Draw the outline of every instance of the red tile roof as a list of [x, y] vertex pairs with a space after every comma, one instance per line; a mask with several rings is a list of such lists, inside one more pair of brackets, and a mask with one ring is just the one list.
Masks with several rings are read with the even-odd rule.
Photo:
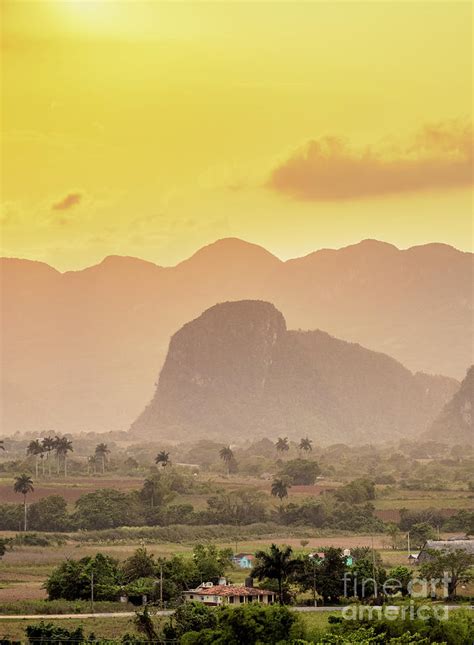
[[184, 592], [188, 594], [222, 596], [251, 596], [274, 595], [277, 593], [273, 591], [264, 590], [252, 587], [225, 585], [217, 585], [210, 587], [199, 587], [196, 589]]

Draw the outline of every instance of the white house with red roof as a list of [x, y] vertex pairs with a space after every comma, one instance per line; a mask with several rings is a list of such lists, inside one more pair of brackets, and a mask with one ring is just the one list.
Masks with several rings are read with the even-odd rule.
[[263, 604], [269, 604], [273, 603], [277, 600], [277, 596], [276, 592], [253, 587], [253, 582], [248, 578], [245, 585], [229, 585], [225, 579], [221, 579], [216, 586], [211, 582], [205, 582], [196, 588], [184, 592], [185, 602], [199, 602], [211, 606], [217, 606], [225, 604], [234, 605], [248, 604], [253, 602]]

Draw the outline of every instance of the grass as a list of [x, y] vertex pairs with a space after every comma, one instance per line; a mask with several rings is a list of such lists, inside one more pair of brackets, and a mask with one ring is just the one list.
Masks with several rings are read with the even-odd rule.
[[329, 617], [331, 615], [336, 615], [329, 612], [303, 612], [299, 614], [300, 619], [304, 626], [307, 633], [308, 640], [317, 640], [321, 633], [327, 629]]
[[411, 510], [422, 510], [427, 508], [448, 509], [458, 510], [461, 509], [471, 509], [473, 504], [473, 494], [463, 491], [415, 491], [395, 490], [386, 496], [377, 498], [374, 503], [376, 510], [398, 510], [402, 508], [407, 508]]
[[[0, 615], [31, 615], [35, 614], [39, 615], [72, 614], [91, 613], [91, 607], [89, 601], [81, 600], [74, 601], [58, 600], [51, 601], [45, 600], [25, 600], [14, 602], [0, 602]], [[94, 612], [99, 613], [124, 612], [136, 610], [133, 605], [126, 603], [103, 601], [96, 601], [94, 604]]]
[[[61, 619], [46, 621], [70, 629], [75, 629], [79, 627], [83, 627], [86, 638], [92, 631], [97, 639], [118, 639], [127, 632], [133, 633], [134, 630], [131, 618], [123, 617], [115, 617], [111, 619], [97, 618], [93, 618]], [[33, 621], [33, 620], [22, 619], [12, 620], [8, 619], [0, 621], [0, 639], [25, 639], [25, 628], [29, 625], [39, 624], [40, 620]]]
[[[56, 625], [65, 626], [69, 629], [74, 629], [82, 626], [87, 637], [92, 631], [97, 639], [118, 639], [127, 631], [131, 633], [135, 632], [132, 618], [123, 617], [105, 618], [94, 617], [92, 618], [70, 618], [47, 620], [43, 622], [50, 622]], [[24, 639], [25, 635], [25, 629], [27, 625], [38, 624], [41, 620], [21, 619], [7, 619], [0, 621], [0, 639]], [[315, 634], [327, 628], [329, 615], [328, 611], [320, 613], [304, 613], [298, 614], [299, 618], [307, 630], [309, 635]], [[165, 619], [154, 619], [155, 624], [162, 624]]]

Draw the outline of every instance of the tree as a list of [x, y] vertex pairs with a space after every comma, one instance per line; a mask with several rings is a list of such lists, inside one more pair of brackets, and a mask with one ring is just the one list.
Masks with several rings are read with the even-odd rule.
[[256, 562], [251, 575], [259, 580], [270, 579], [276, 580], [278, 585], [279, 604], [283, 604], [284, 598], [284, 585], [290, 576], [294, 574], [300, 566], [300, 562], [292, 557], [292, 548], [288, 546], [280, 548], [276, 545], [272, 544], [269, 551], [257, 551], [255, 555]]
[[94, 578], [94, 597], [98, 600], [114, 600], [119, 593], [122, 580], [121, 571], [117, 560], [101, 553], [97, 553], [94, 557], [85, 557], [79, 560], [67, 559], [54, 569], [46, 581], [45, 586], [49, 599], [53, 600], [61, 598], [67, 600], [89, 599], [91, 595], [91, 578], [93, 572]]
[[48, 469], [49, 475], [51, 478], [51, 460], [50, 456], [52, 451], [55, 450], [56, 442], [55, 438], [51, 437], [45, 437], [42, 441], [43, 448], [46, 454], [46, 460], [48, 463]]
[[155, 463], [158, 464], [162, 464], [163, 467], [165, 467], [171, 463], [170, 458], [169, 452], [167, 452], [164, 450], [158, 453], [155, 459]]
[[23, 518], [24, 514], [21, 504], [14, 504], [8, 503], [6, 504], [0, 504], [0, 530], [7, 530], [16, 531], [20, 530], [24, 520]]
[[72, 441], [67, 439], [67, 437], [61, 437], [57, 436], [55, 439], [55, 449], [57, 457], [57, 473], [59, 476], [60, 469], [60, 465], [61, 459], [63, 460], [64, 470], [64, 476], [67, 477], [67, 458], [68, 452], [73, 451]]
[[38, 460], [40, 456], [42, 460], [44, 456], [44, 448], [42, 442], [38, 439], [32, 440], [29, 444], [27, 448], [27, 455], [35, 456], [35, 463], [36, 479], [38, 479], [38, 468], [39, 462]]
[[5, 555], [6, 551], [7, 540], [3, 539], [0, 539], [0, 559]]
[[289, 451], [289, 442], [287, 437], [279, 437], [275, 445], [277, 452], [282, 454]]
[[140, 510], [134, 495], [113, 489], [99, 489], [83, 495], [76, 501], [76, 511], [73, 518], [80, 528], [91, 530], [97, 530], [122, 526], [133, 526], [143, 522], [143, 520], [140, 516]]
[[97, 456], [94, 454], [95, 455], [90, 455], [87, 459], [87, 471], [88, 475], [93, 474], [91, 473], [96, 473], [97, 460]]
[[411, 544], [415, 545], [417, 548], [421, 548], [427, 540], [435, 538], [435, 533], [433, 527], [429, 523], [425, 522], [421, 522], [412, 526], [409, 532], [410, 540]]
[[0, 449], [4, 451], [5, 451], [4, 440], [1, 440], [0, 438]]
[[139, 495], [142, 500], [150, 504], [151, 508], [163, 506], [171, 501], [175, 495], [174, 491], [170, 487], [166, 477], [161, 473], [156, 473], [144, 480], [144, 483]]
[[365, 478], [361, 478], [352, 481], [349, 483], [336, 489], [334, 493], [335, 497], [340, 501], [355, 504], [361, 503], [375, 499], [375, 486], [373, 481]]
[[330, 547], [324, 551], [324, 558], [318, 563], [316, 576], [318, 593], [323, 597], [325, 602], [331, 601], [336, 602], [344, 592], [344, 574], [346, 570], [346, 563], [341, 549]]
[[230, 475], [232, 462], [235, 460], [233, 451], [232, 450], [230, 446], [225, 446], [219, 451], [219, 455], [220, 457], [226, 465], [228, 470], [228, 475]]
[[147, 552], [146, 548], [140, 547], [123, 563], [123, 570], [125, 581], [128, 582], [142, 578], [151, 578], [155, 576], [157, 565], [153, 555]]
[[228, 524], [249, 524], [255, 522], [264, 522], [266, 519], [266, 501], [262, 492], [257, 490], [245, 489], [241, 489], [224, 493], [218, 493], [212, 496], [207, 500], [208, 508], [206, 514], [206, 518], [210, 523], [217, 524], [221, 523]]
[[306, 643], [298, 638], [304, 636], [304, 628], [296, 614], [286, 607], [278, 605], [266, 606], [259, 603], [236, 606], [224, 606], [217, 608], [206, 607], [200, 603], [186, 603], [178, 608], [173, 617], [169, 619], [164, 628], [164, 636], [167, 642], [178, 642], [184, 645], [256, 645], [267, 644]]
[[133, 620], [134, 625], [138, 632], [145, 635], [148, 640], [144, 642], [159, 642], [159, 636], [155, 628], [147, 607], [145, 606], [142, 612], [136, 612], [135, 616]]
[[382, 592], [382, 586], [386, 579], [386, 572], [374, 556], [374, 552], [372, 552], [372, 557], [368, 556], [357, 559], [354, 563], [350, 571], [352, 580], [349, 584], [350, 594], [365, 600], [369, 596], [373, 596], [378, 597]]
[[390, 538], [391, 542], [391, 548], [396, 549], [400, 548], [401, 544], [401, 533], [400, 529], [396, 523], [392, 522], [388, 522], [386, 526], [386, 531]]
[[217, 617], [216, 612], [201, 603], [195, 602], [190, 602], [179, 605], [173, 616], [165, 626], [164, 631], [165, 638], [170, 641], [181, 642], [182, 637], [189, 632], [201, 633], [217, 626]]
[[232, 550], [227, 548], [219, 550], [215, 545], [209, 545], [197, 544], [193, 549], [193, 560], [196, 566], [201, 581], [215, 581], [224, 575], [226, 569], [230, 567], [232, 563]]
[[61, 495], [50, 495], [41, 499], [37, 502], [30, 505], [28, 512], [28, 517], [30, 529], [42, 531], [67, 531], [70, 527], [70, 520], [67, 510], [67, 502]]
[[24, 517], [24, 531], [27, 532], [27, 502], [26, 502], [28, 493], [33, 492], [34, 490], [33, 483], [29, 475], [23, 474], [15, 478], [14, 488], [14, 492], [18, 493], [23, 495]]
[[401, 565], [399, 565], [391, 569], [390, 569], [387, 575], [387, 584], [386, 586], [387, 590], [391, 580], [392, 581], [396, 581], [398, 583], [394, 589], [395, 592], [398, 591], [404, 596], [408, 594], [408, 586], [412, 579], [412, 571], [406, 567]]
[[111, 452], [108, 448], [107, 444], [103, 443], [101, 443], [96, 446], [95, 451], [95, 456], [99, 459], [101, 460], [102, 468], [102, 472], [104, 475], [105, 471], [105, 467], [107, 455]]
[[444, 549], [442, 550], [428, 550], [427, 552], [429, 559], [421, 565], [420, 570], [421, 575], [427, 579], [442, 579], [446, 573], [448, 586], [447, 590], [449, 598], [454, 598], [456, 594], [457, 588], [460, 583], [468, 583], [474, 578], [471, 569], [474, 564], [474, 555], [462, 549]]
[[271, 495], [280, 499], [280, 504], [282, 508], [284, 498], [288, 497], [288, 489], [290, 485], [287, 479], [281, 478], [277, 478], [272, 482], [271, 491]]
[[320, 471], [319, 465], [315, 461], [298, 458], [286, 462], [282, 468], [280, 474], [281, 475], [290, 479], [292, 484], [299, 485], [310, 485], [314, 484]]
[[307, 437], [300, 439], [299, 450], [302, 451], [307, 452], [311, 452], [312, 450], [312, 440], [311, 440]]

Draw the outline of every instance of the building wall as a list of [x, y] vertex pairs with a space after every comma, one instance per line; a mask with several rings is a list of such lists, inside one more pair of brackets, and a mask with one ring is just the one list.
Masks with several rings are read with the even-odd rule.
[[226, 596], [202, 595], [197, 592], [192, 594], [185, 594], [185, 602], [201, 602], [204, 604], [214, 606], [224, 604], [229, 604], [235, 606], [242, 604], [268, 604], [275, 601], [275, 597], [267, 595], [259, 596], [253, 596], [249, 603], [249, 596], [242, 595]]

